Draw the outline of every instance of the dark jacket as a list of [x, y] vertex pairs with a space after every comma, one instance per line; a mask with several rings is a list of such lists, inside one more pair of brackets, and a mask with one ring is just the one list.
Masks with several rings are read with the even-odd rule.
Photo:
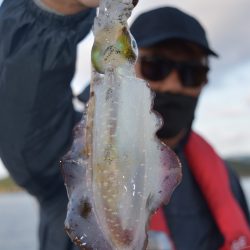
[[88, 10], [76, 15], [68, 16], [54, 15], [42, 10], [35, 5], [32, 0], [4, 0], [0, 10], [0, 118], [0, 157], [11, 175], [17, 183], [26, 189], [32, 194], [38, 196], [48, 195], [48, 190], [55, 191], [63, 185], [58, 162], [61, 156], [66, 152], [71, 140], [72, 129], [77, 119], [72, 103], [72, 93], [70, 85], [75, 70], [76, 52], [77, 44], [89, 33], [95, 14], [95, 10]]

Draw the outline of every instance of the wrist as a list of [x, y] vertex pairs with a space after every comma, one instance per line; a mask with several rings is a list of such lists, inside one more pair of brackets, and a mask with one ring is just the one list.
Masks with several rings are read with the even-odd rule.
[[41, 2], [49, 8], [55, 11], [56, 12], [66, 15], [76, 14], [77, 13], [82, 11], [88, 8], [83, 4], [81, 3], [76, 0], [41, 0]]

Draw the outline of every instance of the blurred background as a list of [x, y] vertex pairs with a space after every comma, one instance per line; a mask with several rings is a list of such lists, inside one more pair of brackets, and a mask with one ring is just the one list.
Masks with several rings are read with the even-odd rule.
[[[141, 0], [132, 15], [130, 22], [141, 12], [154, 8], [167, 5], [175, 6], [195, 16], [202, 24], [205, 27], [211, 47], [219, 54], [219, 58], [210, 60], [211, 71], [209, 77], [209, 83], [206, 87], [200, 99], [195, 121], [194, 128], [209, 141], [223, 158], [232, 163], [242, 177], [241, 180], [249, 202], [250, 200], [250, 180], [248, 176], [250, 172], [250, 45], [250, 34], [249, 30], [250, 20], [250, 0], [222, 0], [218, 1], [204, 0], [174, 0]], [[3, 182], [0, 186], [0, 190], [3, 194], [0, 195], [0, 221], [5, 225], [9, 225], [11, 220], [17, 216], [20, 220], [23, 218], [34, 218], [20, 228], [16, 227], [11, 231], [22, 240], [23, 248], [19, 246], [15, 248], [15, 242], [9, 243], [10, 235], [4, 226], [0, 231], [0, 249], [13, 250], [24, 249], [29, 250], [34, 249], [36, 234], [34, 230], [37, 220], [36, 204], [30, 196], [14, 192], [6, 194], [6, 191], [16, 191], [9, 179], [4, 178], [9, 175], [0, 161], [0, 178]], [[73, 92], [78, 95], [84, 88], [90, 80], [90, 52], [93, 41], [93, 37], [91, 33], [78, 47], [78, 55], [76, 73], [72, 83]], [[24, 234], [24, 229], [29, 231], [29, 237], [23, 237], [19, 234]], [[16, 208], [17, 202], [19, 202], [19, 212], [14, 208], [12, 213], [9, 206]], [[5, 187], [2, 190], [1, 185]], [[22, 206], [26, 208], [21, 210]], [[10, 244], [14, 244], [12, 248]]]

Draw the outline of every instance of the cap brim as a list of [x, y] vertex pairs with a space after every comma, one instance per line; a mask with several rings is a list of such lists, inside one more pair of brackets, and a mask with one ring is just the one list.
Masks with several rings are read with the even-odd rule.
[[203, 49], [207, 54], [215, 57], [219, 57], [219, 55], [215, 52], [209, 48], [204, 46], [204, 45], [190, 39], [185, 38], [179, 35], [174, 35], [168, 36], [170, 35], [164, 35], [164, 34], [162, 35], [154, 36], [150, 37], [147, 39], [143, 39], [142, 41], [138, 40], [137, 43], [138, 47], [141, 48], [139, 47], [145, 48], [153, 46], [157, 44], [168, 40], [177, 39], [194, 43]]

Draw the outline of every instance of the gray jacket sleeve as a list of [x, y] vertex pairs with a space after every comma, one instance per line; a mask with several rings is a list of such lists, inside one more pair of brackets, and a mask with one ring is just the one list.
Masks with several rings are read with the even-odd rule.
[[68, 148], [71, 141], [71, 132], [76, 120], [76, 115], [72, 105], [72, 93], [70, 85], [75, 70], [76, 50], [77, 44], [89, 33], [95, 14], [94, 8], [87, 10], [75, 15], [67, 16], [58, 15], [41, 9], [31, 0], [5, 0], [0, 9], [0, 130], [0, 156], [9, 172], [18, 184], [24, 187], [33, 194], [40, 193], [42, 189], [47, 189], [51, 186], [61, 185], [60, 171], [58, 165], [58, 161]]

